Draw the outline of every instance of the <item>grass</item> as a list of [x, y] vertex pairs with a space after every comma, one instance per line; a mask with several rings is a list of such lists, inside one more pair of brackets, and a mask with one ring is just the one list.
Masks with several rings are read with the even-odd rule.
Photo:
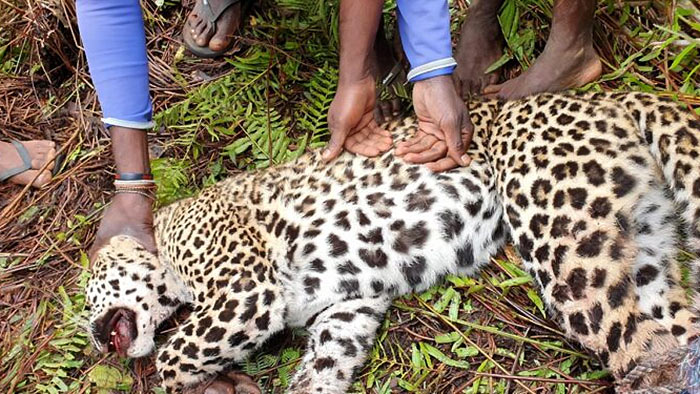
[[[156, 379], [151, 359], [131, 361], [94, 354], [82, 330], [85, 319], [83, 289], [88, 269], [86, 250], [91, 244], [101, 213], [110, 196], [110, 162], [108, 137], [100, 123], [97, 102], [78, 43], [71, 1], [0, 0], [0, 139], [48, 138], [57, 141], [69, 158], [67, 167], [49, 186], [36, 191], [0, 184], [0, 392], [37, 393], [93, 392], [149, 392]], [[337, 3], [314, 0], [267, 0], [251, 14], [236, 56], [215, 60], [199, 60], [186, 54], [176, 38], [191, 2], [161, 1], [144, 4], [157, 128], [150, 135], [153, 169], [159, 181], [158, 203], [162, 204], [193, 193], [235, 171], [261, 168], [292, 159], [309, 148], [322, 146], [329, 135], [325, 117], [337, 84]], [[595, 359], [576, 344], [568, 341], [548, 316], [528, 276], [518, 267], [517, 260], [509, 250], [478, 278], [451, 277], [428, 292], [397, 299], [381, 329], [378, 342], [353, 391], [372, 393], [415, 392], [499, 393], [504, 392], [610, 392], [610, 380]], [[678, 98], [700, 114], [700, 41], [700, 13], [691, 1], [604, 1], [598, 3], [595, 32], [596, 48], [604, 63], [604, 77], [583, 89], [652, 91]], [[508, 44], [504, 57], [493, 67], [501, 67], [504, 77], [511, 77], [531, 65], [545, 44], [551, 13], [550, 0], [507, 0], [499, 19]], [[302, 330], [283, 333], [241, 367], [270, 392], [282, 392], [303, 352], [305, 336]], [[454, 0], [451, 4], [455, 32], [464, 18], [469, 2]], [[386, 2], [387, 26], [392, 24], [394, 4]]]

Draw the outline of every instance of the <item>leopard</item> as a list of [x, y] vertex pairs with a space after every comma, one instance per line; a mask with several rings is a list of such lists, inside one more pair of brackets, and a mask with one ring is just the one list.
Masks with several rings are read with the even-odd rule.
[[[469, 149], [470, 165], [438, 173], [400, 159], [392, 150], [373, 158], [344, 153], [332, 162], [324, 162], [321, 152], [313, 150], [292, 161], [261, 170], [238, 173], [155, 212], [154, 225], [158, 254], [151, 253], [130, 236], [115, 236], [97, 252], [86, 293], [89, 310], [89, 333], [96, 350], [137, 358], [154, 352], [156, 329], [182, 305], [189, 305], [192, 311], [157, 350], [156, 365], [163, 389], [171, 394], [220, 382], [232, 366], [243, 361], [270, 338], [287, 327], [304, 327], [309, 333], [306, 351], [287, 389], [291, 393], [346, 393], [364, 364], [384, 317], [395, 297], [428, 289], [447, 275], [476, 275], [507, 244], [511, 242], [540, 292], [550, 314], [566, 334], [596, 356], [618, 382], [621, 390], [638, 390], [658, 386], [699, 389], [686, 381], [689, 353], [666, 363], [652, 361], [662, 354], [698, 345], [698, 299], [692, 300], [683, 286], [682, 268], [676, 257], [680, 247], [700, 256], [700, 119], [670, 98], [640, 92], [543, 93], [513, 101], [483, 100], [467, 102], [474, 129]], [[419, 132], [416, 118], [406, 117], [385, 125], [396, 141], [408, 140]], [[696, 291], [700, 269], [697, 258], [688, 263]]]

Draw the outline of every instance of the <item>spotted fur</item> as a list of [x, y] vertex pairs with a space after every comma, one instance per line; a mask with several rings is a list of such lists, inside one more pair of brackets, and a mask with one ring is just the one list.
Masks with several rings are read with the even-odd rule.
[[[344, 393], [363, 363], [390, 302], [396, 296], [428, 288], [447, 273], [471, 275], [488, 262], [510, 235], [525, 265], [541, 289], [545, 301], [566, 332], [599, 356], [617, 378], [651, 355], [685, 343], [699, 333], [680, 282], [680, 270], [674, 259], [678, 244], [676, 211], [681, 214], [691, 249], [700, 250], [700, 169], [697, 163], [700, 122], [672, 102], [651, 95], [634, 93], [575, 96], [544, 94], [509, 103], [483, 102], [469, 104], [476, 130], [470, 154], [474, 160], [469, 167], [438, 174], [396, 159], [391, 152], [374, 159], [345, 154], [330, 164], [323, 164], [317, 151], [270, 170], [238, 174], [157, 212], [155, 226], [160, 256], [149, 254], [128, 237], [117, 237], [100, 250], [87, 292], [96, 347], [106, 346], [100, 330], [113, 308], [128, 308], [136, 314], [138, 333], [127, 355], [141, 357], [153, 349], [153, 331], [181, 303], [190, 303], [195, 310], [159, 350], [157, 365], [164, 386], [170, 393], [206, 380], [247, 356], [273, 334], [288, 326], [308, 328], [310, 335], [307, 352], [289, 390], [294, 393]], [[416, 120], [406, 119], [389, 126], [398, 140], [415, 133]]]

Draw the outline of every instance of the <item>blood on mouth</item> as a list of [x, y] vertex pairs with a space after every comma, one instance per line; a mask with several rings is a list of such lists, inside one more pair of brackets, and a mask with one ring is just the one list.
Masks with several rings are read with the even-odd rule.
[[133, 311], [126, 309], [119, 309], [114, 313], [109, 322], [110, 333], [109, 338], [108, 351], [116, 351], [120, 356], [125, 357], [131, 343], [136, 336], [135, 316]]

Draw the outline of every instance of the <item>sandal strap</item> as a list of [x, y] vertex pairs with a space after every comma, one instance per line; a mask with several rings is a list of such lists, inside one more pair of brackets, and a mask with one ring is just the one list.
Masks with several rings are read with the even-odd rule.
[[32, 168], [31, 163], [31, 158], [27, 150], [22, 143], [16, 140], [11, 140], [12, 143], [20, 157], [23, 163], [22, 165], [14, 168], [9, 169], [0, 173], [0, 182], [3, 182], [12, 177], [19, 174], [24, 172]]
[[216, 22], [224, 11], [229, 8], [229, 7], [242, 1], [243, 0], [218, 0], [216, 6], [212, 5], [209, 0], [202, 0], [201, 8], [206, 15], [207, 19], [211, 22], [214, 28], [216, 28]]

